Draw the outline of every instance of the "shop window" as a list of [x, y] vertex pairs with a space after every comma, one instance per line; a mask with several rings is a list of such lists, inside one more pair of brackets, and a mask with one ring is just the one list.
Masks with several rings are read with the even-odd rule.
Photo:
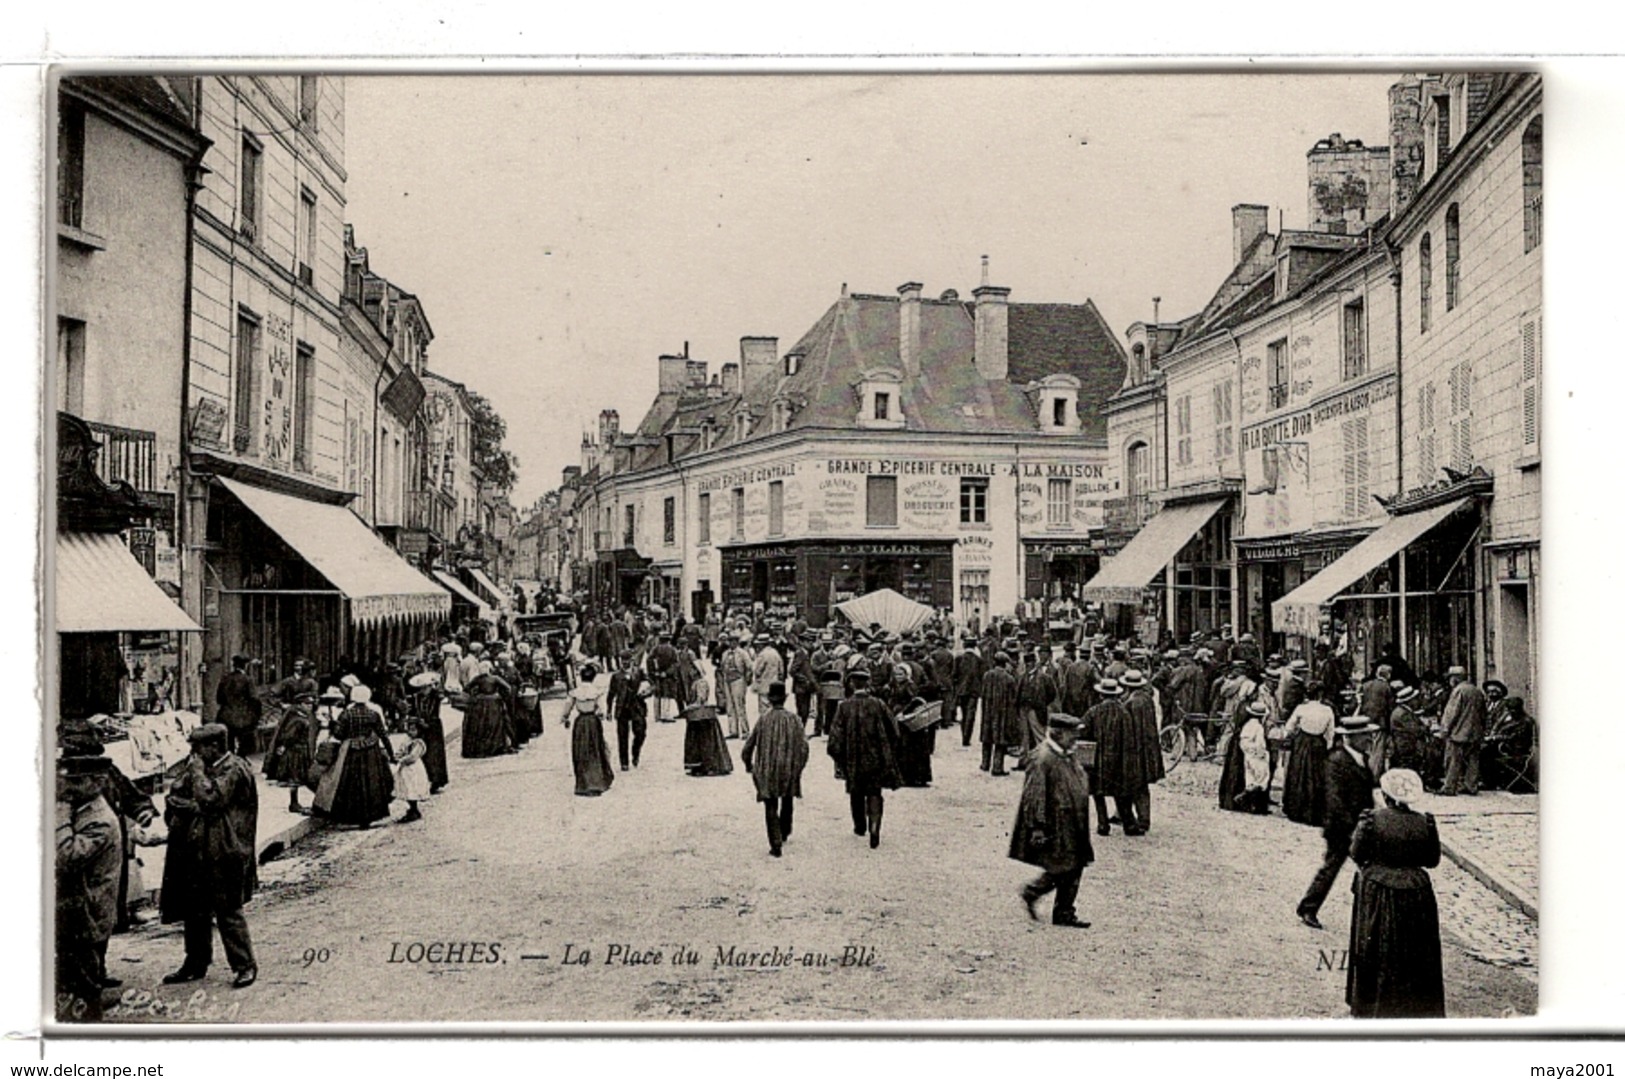
[[1454, 310], [1459, 300], [1460, 282], [1460, 216], [1458, 204], [1451, 204], [1446, 215], [1445, 287], [1446, 291], [1446, 311]]
[[1342, 423], [1344, 520], [1359, 520], [1366, 515], [1370, 507], [1370, 466], [1368, 417], [1361, 417]]
[[1523, 218], [1524, 224], [1524, 251], [1528, 253], [1541, 245], [1543, 227], [1543, 193], [1542, 184], [1543, 132], [1543, 117], [1537, 116], [1526, 126], [1522, 139]]
[[769, 500], [769, 535], [775, 537], [784, 536], [784, 485], [782, 481], [771, 481], [768, 488]]
[[1540, 417], [1541, 317], [1538, 312], [1521, 319], [1520, 333], [1521, 373], [1522, 444], [1526, 454], [1539, 453]]
[[871, 476], [867, 478], [866, 499], [866, 522], [869, 527], [895, 527], [897, 523], [897, 478], [893, 476]]
[[1418, 291], [1419, 309], [1419, 333], [1426, 333], [1430, 330], [1431, 314], [1432, 263], [1431, 233], [1424, 233], [1419, 243], [1418, 253], [1419, 273]]
[[237, 453], [251, 452], [256, 384], [255, 380], [259, 350], [260, 323], [258, 317], [244, 310], [239, 310], [237, 342], [233, 376], [233, 446]]
[[742, 540], [745, 533], [745, 493], [743, 487], [734, 487], [732, 491], [733, 525], [732, 536], [735, 541]]
[[1072, 483], [1070, 479], [1060, 478], [1050, 478], [1047, 483], [1047, 524], [1052, 527], [1060, 527], [1069, 525], [1071, 521], [1072, 505]]
[[979, 607], [985, 611], [990, 602], [990, 585], [991, 571], [987, 569], [966, 569], [961, 571], [960, 580], [960, 602], [968, 608]]
[[1367, 369], [1365, 310], [1363, 297], [1345, 305], [1343, 311], [1343, 379], [1347, 381], [1365, 376]]
[[708, 545], [711, 541], [711, 494], [709, 492], [698, 495], [698, 543]]
[[298, 471], [311, 471], [313, 456], [313, 438], [315, 403], [314, 351], [312, 346], [301, 342], [296, 346], [293, 393], [294, 408], [293, 421], [293, 454], [294, 466]]
[[263, 183], [263, 149], [258, 140], [251, 134], [244, 132], [241, 142], [241, 148], [238, 229], [243, 238], [251, 243], [258, 242], [261, 214], [261, 195]]
[[1177, 463], [1181, 465], [1193, 464], [1191, 396], [1186, 394], [1178, 398], [1175, 403], [1176, 437], [1176, 453]]
[[85, 110], [75, 102], [62, 98], [58, 132], [57, 189], [58, 223], [76, 228], [83, 227], [84, 146], [85, 140]]
[[989, 481], [983, 477], [961, 478], [960, 489], [960, 524], [987, 524], [987, 504]]
[[1214, 452], [1215, 460], [1221, 463], [1234, 455], [1233, 405], [1234, 393], [1234, 384], [1228, 380], [1214, 384], [1213, 391]]
[[1267, 408], [1272, 410], [1282, 407], [1287, 403], [1289, 390], [1288, 342], [1283, 338], [1269, 344], [1267, 350], [1267, 374], [1268, 378], [1267, 395]]
[[82, 320], [58, 317], [58, 408], [76, 416], [84, 416], [86, 324]]
[[676, 520], [675, 497], [666, 497], [663, 502], [663, 544], [670, 547], [676, 543]]

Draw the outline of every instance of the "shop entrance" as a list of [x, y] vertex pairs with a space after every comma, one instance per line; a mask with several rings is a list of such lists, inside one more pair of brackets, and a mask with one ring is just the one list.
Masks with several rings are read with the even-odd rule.
[[1499, 618], [1500, 656], [1497, 671], [1499, 677], [1508, 687], [1509, 696], [1522, 696], [1533, 708], [1531, 683], [1529, 633], [1530, 625], [1527, 581], [1501, 582], [1500, 589], [1500, 614]]

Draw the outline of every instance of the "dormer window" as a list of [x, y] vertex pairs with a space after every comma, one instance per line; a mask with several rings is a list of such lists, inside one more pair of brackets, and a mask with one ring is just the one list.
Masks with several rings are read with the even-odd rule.
[[772, 428], [775, 433], [785, 431], [788, 427], [793, 411], [788, 400], [781, 398], [773, 401]]
[[701, 423], [701, 442], [702, 450], [708, 451], [715, 446], [717, 435], [716, 424], [712, 418], [708, 417]]
[[905, 426], [901, 400], [901, 373], [893, 368], [876, 368], [864, 372], [856, 386], [859, 399], [858, 424], [863, 427], [872, 428], [898, 429]]
[[747, 412], [741, 411], [735, 416], [735, 441], [742, 441], [749, 436], [751, 427], [751, 418]]
[[1080, 419], [1077, 409], [1077, 401], [1081, 388], [1081, 380], [1075, 376], [1056, 373], [1029, 385], [1029, 392], [1036, 391], [1038, 420], [1041, 432], [1048, 434], [1076, 435], [1080, 430]]
[[784, 360], [784, 373], [786, 377], [792, 377], [799, 373], [801, 365], [802, 357], [799, 353], [791, 352], [785, 355]]

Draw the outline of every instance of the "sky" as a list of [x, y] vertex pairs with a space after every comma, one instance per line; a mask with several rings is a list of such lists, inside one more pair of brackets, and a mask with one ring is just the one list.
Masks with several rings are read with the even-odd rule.
[[485, 394], [508, 423], [507, 445], [521, 460], [513, 502], [522, 509], [556, 485], [603, 408], [617, 409], [624, 429], [640, 420], [657, 388], [657, 356], [685, 348], [714, 371], [737, 358], [741, 336], [776, 336], [785, 351], [848, 288], [889, 295], [906, 280], [968, 296], [988, 255], [992, 282], [1011, 289], [1011, 302], [1094, 302], [1119, 338], [1133, 321], [1151, 319], [1154, 295], [1166, 320], [1199, 310], [1231, 267], [1231, 206], [1244, 202], [1270, 205], [1272, 229], [1307, 225], [1306, 152], [1331, 132], [1375, 146], [1387, 144], [1387, 88], [1396, 74], [994, 74], [349, 76], [346, 89], [346, 214], [375, 271], [420, 297], [434, 331], [429, 366]]

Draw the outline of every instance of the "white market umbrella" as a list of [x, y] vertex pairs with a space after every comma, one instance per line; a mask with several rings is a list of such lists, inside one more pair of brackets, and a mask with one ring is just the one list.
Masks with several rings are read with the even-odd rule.
[[882, 589], [836, 605], [836, 609], [858, 626], [865, 627], [878, 623], [885, 631], [901, 635], [911, 632], [931, 618], [935, 613], [931, 607], [913, 601], [891, 589]]

